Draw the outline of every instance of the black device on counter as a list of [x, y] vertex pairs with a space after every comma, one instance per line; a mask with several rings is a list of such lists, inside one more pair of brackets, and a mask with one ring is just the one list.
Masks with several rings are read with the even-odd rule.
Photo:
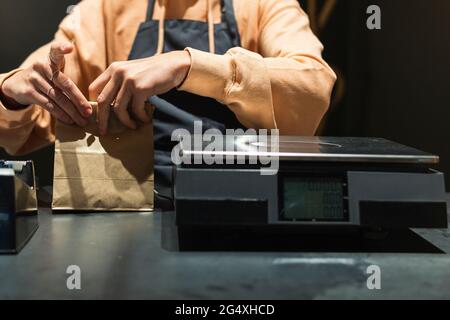
[[[175, 167], [174, 178], [175, 222], [179, 238], [179, 249], [190, 250], [227, 239], [234, 241], [231, 249], [246, 248], [245, 241], [256, 241], [269, 249], [275, 243], [301, 250], [321, 250], [327, 246], [342, 251], [365, 251], [353, 238], [345, 238], [345, 234], [372, 234], [375, 238], [387, 230], [391, 231], [387, 241], [395, 242], [393, 234], [408, 233], [411, 228], [447, 228], [447, 212], [445, 195], [444, 174], [429, 168], [440, 162], [438, 157], [388, 140], [376, 138], [333, 138], [280, 136], [276, 139], [244, 135], [228, 137], [222, 148], [211, 147], [211, 142], [181, 141], [180, 147], [183, 163]], [[204, 159], [215, 159], [214, 164], [206, 165]], [[196, 245], [193, 240], [200, 235], [205, 235]], [[273, 170], [274, 161], [278, 161], [277, 170]], [[265, 158], [265, 163], [258, 161], [258, 157]], [[228, 237], [226, 231], [232, 231], [233, 235]], [[328, 244], [323, 246], [317, 244], [324, 241]], [[395, 251], [404, 251], [398, 247]]]
[[34, 167], [32, 161], [6, 161], [0, 160], [0, 253], [18, 253], [25, 245], [33, 235], [38, 227], [38, 210]]

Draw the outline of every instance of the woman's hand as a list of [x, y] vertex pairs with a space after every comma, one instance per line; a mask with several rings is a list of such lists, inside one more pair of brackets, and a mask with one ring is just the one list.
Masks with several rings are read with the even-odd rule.
[[69, 43], [54, 43], [51, 47], [48, 58], [34, 63], [28, 68], [16, 73], [4, 82], [1, 89], [3, 95], [10, 104], [27, 106], [34, 104], [38, 105], [48, 111], [55, 117], [64, 123], [71, 124], [75, 123], [80, 126], [84, 126], [88, 123], [85, 118], [89, 117], [92, 113], [92, 108], [86, 99], [75, 84], [61, 71], [64, 69], [65, 61], [64, 55], [71, 53], [74, 47]]
[[98, 107], [98, 123], [100, 134], [107, 134], [109, 114], [111, 107], [121, 122], [126, 126], [133, 129], [136, 129], [136, 124], [130, 116], [129, 109], [140, 120], [144, 122], [149, 122], [150, 120], [145, 110], [145, 101], [151, 96], [165, 93], [178, 86], [184, 81], [190, 68], [191, 60], [189, 52], [185, 51], [176, 51], [159, 55], [143, 59], [114, 63], [90, 85], [89, 90], [91, 96], [97, 97]]

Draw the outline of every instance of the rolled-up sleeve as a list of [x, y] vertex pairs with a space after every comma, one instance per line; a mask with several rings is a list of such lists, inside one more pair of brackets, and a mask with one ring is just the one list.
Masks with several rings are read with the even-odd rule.
[[[54, 140], [53, 128], [52, 123], [53, 121], [49, 113], [42, 109], [38, 106], [32, 105], [20, 110], [16, 110], [10, 109], [0, 101], [0, 147], [4, 148], [6, 152], [12, 155], [19, 155], [31, 152], [49, 144]], [[0, 88], [5, 80], [22, 69], [18, 69], [8, 73], [0, 75]]]
[[281, 134], [294, 135], [313, 135], [317, 129], [328, 108], [332, 91], [336, 80], [335, 74], [322, 57], [323, 46], [310, 29], [308, 18], [296, 0], [261, 0], [259, 6], [259, 32], [257, 53], [241, 48], [233, 48], [224, 55], [216, 55], [188, 48], [192, 58], [192, 66], [187, 78], [180, 89], [197, 94], [214, 98], [225, 104], [234, 112], [241, 123], [250, 128], [278, 128]]

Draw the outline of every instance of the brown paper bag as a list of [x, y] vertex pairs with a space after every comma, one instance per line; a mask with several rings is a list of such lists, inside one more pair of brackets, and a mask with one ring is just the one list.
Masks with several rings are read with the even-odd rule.
[[[52, 209], [57, 210], [94, 211], [153, 211], [153, 187], [154, 183], [153, 168], [153, 134], [152, 123], [140, 124], [137, 130], [126, 129], [111, 111], [108, 135], [99, 137], [96, 121], [96, 106], [94, 103], [94, 114], [89, 120], [89, 126], [82, 128], [57, 122], [56, 131], [53, 196]], [[152, 110], [151, 106], [147, 106], [150, 114]]]

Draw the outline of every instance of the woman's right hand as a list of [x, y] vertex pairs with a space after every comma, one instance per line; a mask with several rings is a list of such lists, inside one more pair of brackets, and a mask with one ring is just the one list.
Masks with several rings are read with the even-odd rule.
[[2, 93], [7, 99], [17, 104], [26, 106], [34, 104], [38, 105], [46, 110], [59, 120], [67, 124], [76, 124], [80, 126], [84, 126], [88, 124], [87, 119], [92, 113], [92, 108], [87, 100], [71, 79], [63, 73], [65, 62], [64, 56], [72, 52], [74, 47], [69, 43], [54, 43], [51, 47], [48, 58], [38, 62], [33, 63], [30, 67], [16, 73], [5, 81], [1, 88]]

